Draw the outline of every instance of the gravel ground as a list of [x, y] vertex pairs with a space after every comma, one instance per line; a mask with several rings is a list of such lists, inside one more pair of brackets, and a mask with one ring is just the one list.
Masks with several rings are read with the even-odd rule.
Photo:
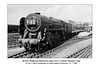
[[65, 58], [65, 57], [70, 55], [86, 47], [90, 45], [92, 45], [92, 38], [79, 42], [76, 43], [67, 47], [66, 45], [66, 48], [64, 50], [59, 53], [58, 53], [50, 58]]
[[25, 51], [26, 50], [22, 47], [23, 48], [18, 48], [12, 49], [7, 51], [7, 55], [8, 57], [15, 54]]

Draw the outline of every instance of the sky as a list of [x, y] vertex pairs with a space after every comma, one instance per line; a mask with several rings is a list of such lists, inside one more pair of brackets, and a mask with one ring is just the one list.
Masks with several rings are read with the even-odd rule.
[[53, 4], [49, 5], [51, 4], [32, 4], [34, 5], [30, 4], [25, 4], [27, 5], [23, 4], [8, 4], [7, 7], [7, 22], [8, 24], [19, 25], [19, 21], [21, 17], [25, 17], [29, 14], [31, 13], [40, 12], [42, 16], [43, 15], [44, 15], [48, 17], [52, 17], [63, 20], [64, 21], [72, 20], [76, 22], [92, 22], [92, 5], [87, 5], [89, 4], [83, 5], [80, 4], [80, 5], [75, 4], [77, 5], [73, 4], [75, 5], [67, 4], [69, 5], [65, 4], [67, 5], [61, 4], [63, 5]]

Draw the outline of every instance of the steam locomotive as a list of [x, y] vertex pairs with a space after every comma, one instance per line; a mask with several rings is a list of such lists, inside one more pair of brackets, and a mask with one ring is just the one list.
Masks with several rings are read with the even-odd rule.
[[46, 49], [64, 40], [69, 37], [69, 36], [72, 32], [73, 28], [73, 25], [64, 21], [57, 19], [56, 19], [52, 17], [48, 17], [44, 16], [39, 13], [32, 13], [28, 15], [29, 16], [23, 17], [20, 19], [20, 31], [21, 39], [20, 37], [19, 42], [28, 52], [29, 50], [34, 51], [40, 51], [44, 49]]

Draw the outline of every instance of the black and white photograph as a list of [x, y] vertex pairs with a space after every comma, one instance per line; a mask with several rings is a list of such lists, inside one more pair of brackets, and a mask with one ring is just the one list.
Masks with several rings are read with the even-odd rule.
[[8, 59], [21, 58], [56, 58], [65, 59], [76, 58], [80, 59], [87, 58], [91, 59], [93, 54], [93, 50], [92, 52], [93, 47], [92, 43], [93, 17], [93, 5], [91, 4], [7, 4], [7, 57]]

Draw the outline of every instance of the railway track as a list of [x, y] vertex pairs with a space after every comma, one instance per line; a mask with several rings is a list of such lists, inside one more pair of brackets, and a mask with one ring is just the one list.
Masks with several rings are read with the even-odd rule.
[[[65, 49], [67, 45], [67, 47], [70, 46], [72, 44], [73, 44], [79, 41], [80, 40], [75, 40], [68, 42], [68, 43], [55, 48], [45, 52], [41, 54], [39, 54], [35, 56], [31, 57], [34, 58], [50, 58], [55, 55], [59, 52], [60, 52], [64, 49]], [[81, 39], [81, 41], [82, 41], [82, 40]]]
[[[61, 52], [59, 51], [65, 48], [63, 47], [66, 46], [66, 45], [62, 45], [60, 46], [55, 48], [41, 54], [36, 52], [37, 53], [30, 52], [26, 52], [26, 51], [19, 53], [16, 54], [8, 57], [9, 58], [43, 58], [44, 56], [50, 55], [56, 51], [57, 51]], [[69, 45], [76, 42], [78, 40], [74, 40], [74, 41], [69, 42], [67, 45]], [[50, 57], [51, 56], [49, 56], [49, 57]]]
[[70, 46], [70, 45], [80, 41], [86, 40], [87, 38], [86, 39], [82, 39], [76, 40], [76, 38], [72, 38], [74, 39], [70, 39], [68, 42], [57, 47], [42, 53], [34, 52], [36, 53], [30, 52], [26, 52], [26, 51], [19, 53], [16, 54], [8, 57], [9, 58], [51, 58], [51, 57], [59, 52], [61, 52], [67, 45], [67, 47]]
[[24, 56], [26, 56], [32, 52], [23, 51], [23, 52], [18, 53], [8, 57], [9, 58], [20, 58]]
[[67, 58], [88, 58], [92, 53], [92, 45], [91, 45], [89, 46], [88, 46], [82, 49], [71, 55], [66, 57]]

